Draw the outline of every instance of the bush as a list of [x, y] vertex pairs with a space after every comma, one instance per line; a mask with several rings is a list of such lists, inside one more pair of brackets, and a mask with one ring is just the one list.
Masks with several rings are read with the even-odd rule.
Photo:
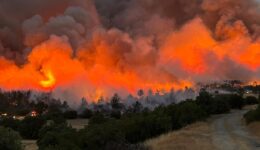
[[210, 105], [208, 106], [209, 108], [209, 113], [212, 114], [219, 114], [228, 113], [230, 111], [230, 107], [228, 102], [225, 98], [224, 100], [221, 96], [216, 96], [212, 101]]
[[41, 128], [46, 122], [47, 121], [43, 118], [39, 116], [37, 117], [27, 117], [23, 120], [22, 120], [18, 130], [19, 130], [19, 131], [23, 138], [28, 139], [37, 139], [38, 137], [38, 133]]
[[229, 95], [228, 100], [229, 104], [232, 109], [242, 109], [242, 107], [243, 107], [245, 103], [244, 104], [244, 100], [242, 96], [235, 94], [231, 95]]
[[89, 119], [90, 118], [93, 116], [93, 112], [89, 109], [85, 109], [80, 115], [81, 118]]
[[3, 150], [22, 150], [21, 138], [17, 132], [13, 131], [13, 130], [8, 128], [0, 127], [0, 149]]
[[90, 121], [89, 126], [86, 127], [86, 129], [80, 131], [80, 144], [82, 149], [92, 149], [96, 150], [103, 149], [112, 149], [110, 148], [116, 149], [124, 145], [130, 145], [142, 142], [147, 139], [154, 137], [167, 132], [173, 129], [177, 129], [197, 121], [205, 119], [207, 116], [206, 112], [198, 105], [193, 101], [187, 101], [176, 105], [172, 105], [167, 107], [162, 106], [151, 112], [140, 113], [136, 114], [128, 115], [124, 115], [119, 119], [106, 119], [102, 114], [98, 113], [91, 118]]
[[39, 138], [37, 141], [38, 147], [39, 145], [39, 150], [80, 150], [79, 146], [78, 145], [78, 134], [75, 129], [73, 129], [65, 124], [66, 123], [60, 124], [51, 123], [50, 125], [46, 125], [40, 130], [39, 134]]
[[[219, 114], [226, 113], [230, 111], [230, 99], [230, 95], [217, 95], [214, 97], [207, 92], [206, 91], [202, 91], [198, 97], [196, 98], [196, 102], [202, 109], [206, 111], [208, 115], [215, 114]], [[231, 105], [235, 105], [233, 104], [231, 104]]]
[[132, 118], [125, 118], [119, 122], [122, 124], [120, 125], [122, 129], [121, 129], [124, 134], [127, 141], [131, 143], [138, 143], [150, 138], [157, 136], [163, 133], [167, 132], [171, 130], [171, 118], [165, 114], [156, 113], [153, 113], [149, 114], [143, 114], [131, 117]]
[[204, 110], [198, 105], [195, 102], [191, 101], [186, 101], [177, 105], [173, 105], [169, 106], [168, 110], [168, 114], [171, 116], [172, 124], [172, 129], [178, 129], [194, 122], [199, 121], [204, 119], [208, 116], [206, 111]]
[[77, 111], [71, 110], [72, 111], [68, 111], [64, 112], [64, 117], [67, 119], [76, 119], [77, 117]]
[[0, 126], [7, 127], [5, 128], [10, 128], [17, 131], [19, 127], [20, 123], [20, 121], [18, 120], [16, 120], [10, 117], [4, 117], [6, 118], [2, 118], [0, 121]]
[[[76, 131], [64, 123], [52, 123], [49, 125], [42, 128], [39, 134], [39, 139], [37, 142], [39, 146], [40, 150], [51, 150], [58, 149], [67, 150], [71, 149], [76, 150], [80, 149], [83, 150], [87, 149], [100, 150], [122, 150], [145, 149], [144, 147], [136, 145], [136, 144], [169, 131], [181, 128], [197, 121], [200, 121], [205, 119], [212, 114], [217, 114], [229, 112], [230, 108], [241, 108], [244, 104], [244, 99], [238, 95], [219, 95], [214, 97], [202, 90], [196, 101], [188, 100], [180, 103], [167, 106], [161, 106], [152, 111], [144, 111], [143, 107], [140, 104], [136, 103], [136, 108], [135, 110], [121, 116], [120, 111], [122, 108], [117, 95], [111, 101], [113, 109], [110, 114], [108, 113], [104, 114], [99, 112], [94, 113], [90, 110], [86, 109], [81, 115], [87, 118], [91, 117], [89, 121], [89, 125], [82, 130]], [[75, 112], [65, 112], [63, 117], [71, 118], [75, 117]], [[59, 112], [57, 113], [50, 113], [51, 119], [61, 116]], [[253, 117], [258, 116], [253, 113]], [[250, 113], [249, 117], [251, 117]]]
[[258, 106], [256, 110], [252, 110], [248, 112], [244, 115], [244, 117], [246, 121], [246, 123], [250, 123], [256, 121], [260, 121], [260, 106]]
[[102, 124], [98, 124], [87, 126], [86, 129], [82, 130], [79, 132], [80, 136], [80, 146], [82, 150], [89, 150], [87, 149], [94, 150], [109, 150], [111, 149], [107, 149], [112, 145], [120, 145], [126, 143], [123, 133], [121, 132], [119, 124], [115, 121], [109, 121], [107, 122]]
[[51, 120], [58, 124], [65, 123], [66, 121], [66, 119], [65, 119], [63, 114], [60, 112], [50, 112], [45, 115], [46, 120]]
[[121, 112], [117, 110], [112, 110], [111, 114], [110, 115], [111, 119], [112, 118], [120, 119], [121, 115]]
[[253, 96], [249, 96], [245, 98], [245, 104], [250, 105], [259, 104], [259, 100], [255, 97]]
[[97, 112], [97, 113], [92, 116], [89, 121], [90, 126], [92, 124], [101, 124], [107, 121], [107, 120], [102, 113]]

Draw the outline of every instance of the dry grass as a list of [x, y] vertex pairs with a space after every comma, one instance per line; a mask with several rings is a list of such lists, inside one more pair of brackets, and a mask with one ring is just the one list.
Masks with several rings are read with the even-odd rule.
[[259, 106], [257, 105], [247, 105], [242, 108], [245, 110], [254, 110]]
[[153, 150], [210, 150], [214, 150], [214, 147], [211, 140], [211, 129], [209, 123], [205, 122], [199, 122], [186, 127], [178, 131], [175, 131], [147, 141], [145, 143], [146, 146]]
[[259, 139], [260, 137], [260, 122], [252, 122], [254, 123], [250, 123], [248, 126], [248, 128], [251, 134], [257, 136]]
[[79, 130], [84, 128], [84, 127], [88, 125], [88, 119], [76, 119], [72, 120], [67, 120], [67, 123], [72, 126], [72, 128]]
[[24, 145], [24, 150], [38, 150], [38, 145], [37, 147], [36, 141], [32, 140], [23, 140], [22, 143], [23, 147]]

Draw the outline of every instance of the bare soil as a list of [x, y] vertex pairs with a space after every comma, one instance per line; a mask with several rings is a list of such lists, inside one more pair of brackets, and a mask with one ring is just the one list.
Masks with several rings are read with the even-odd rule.
[[23, 139], [22, 144], [24, 148], [24, 150], [38, 150], [38, 147], [35, 140], [24, 140]]
[[249, 128], [250, 133], [260, 138], [260, 122], [254, 122], [248, 125], [248, 130]]
[[67, 120], [67, 123], [72, 126], [72, 128], [79, 130], [84, 128], [84, 127], [88, 125], [88, 119], [76, 119], [72, 120]]

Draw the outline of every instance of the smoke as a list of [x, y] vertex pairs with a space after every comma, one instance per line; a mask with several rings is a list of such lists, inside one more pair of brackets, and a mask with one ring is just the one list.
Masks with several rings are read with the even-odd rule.
[[191, 86], [195, 83], [211, 80], [217, 80], [236, 79], [246, 81], [259, 80], [260, 64], [260, 51], [260, 17], [259, 2], [252, 0], [164, 0], [158, 1], [152, 0], [46, 0], [0, 1], [0, 87], [7, 90], [22, 89], [30, 89], [42, 91], [52, 91], [54, 96], [73, 102], [84, 96], [89, 100], [96, 100], [101, 96], [109, 97], [116, 92], [122, 95], [134, 94], [140, 89], [156, 91], [164, 90], [169, 92], [172, 88], [181, 89], [187, 86]]

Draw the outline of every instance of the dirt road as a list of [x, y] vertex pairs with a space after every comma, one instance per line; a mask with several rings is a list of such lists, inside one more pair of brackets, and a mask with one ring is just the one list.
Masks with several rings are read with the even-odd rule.
[[[234, 110], [230, 112], [232, 113], [226, 114], [213, 116], [209, 121], [205, 122], [196, 123], [182, 129], [178, 131], [175, 131], [147, 141], [146, 145], [153, 150], [260, 150], [260, 136], [256, 137], [254, 133], [250, 132], [246, 126], [242, 121], [244, 113], [246, 113], [249, 109], [243, 110]], [[258, 126], [256, 129], [259, 130]]]
[[254, 136], [249, 133], [246, 127], [242, 122], [243, 114], [247, 112], [247, 110], [235, 110], [228, 114], [214, 116], [211, 124], [212, 128], [212, 142], [216, 149], [223, 150], [260, 150], [260, 139]]

